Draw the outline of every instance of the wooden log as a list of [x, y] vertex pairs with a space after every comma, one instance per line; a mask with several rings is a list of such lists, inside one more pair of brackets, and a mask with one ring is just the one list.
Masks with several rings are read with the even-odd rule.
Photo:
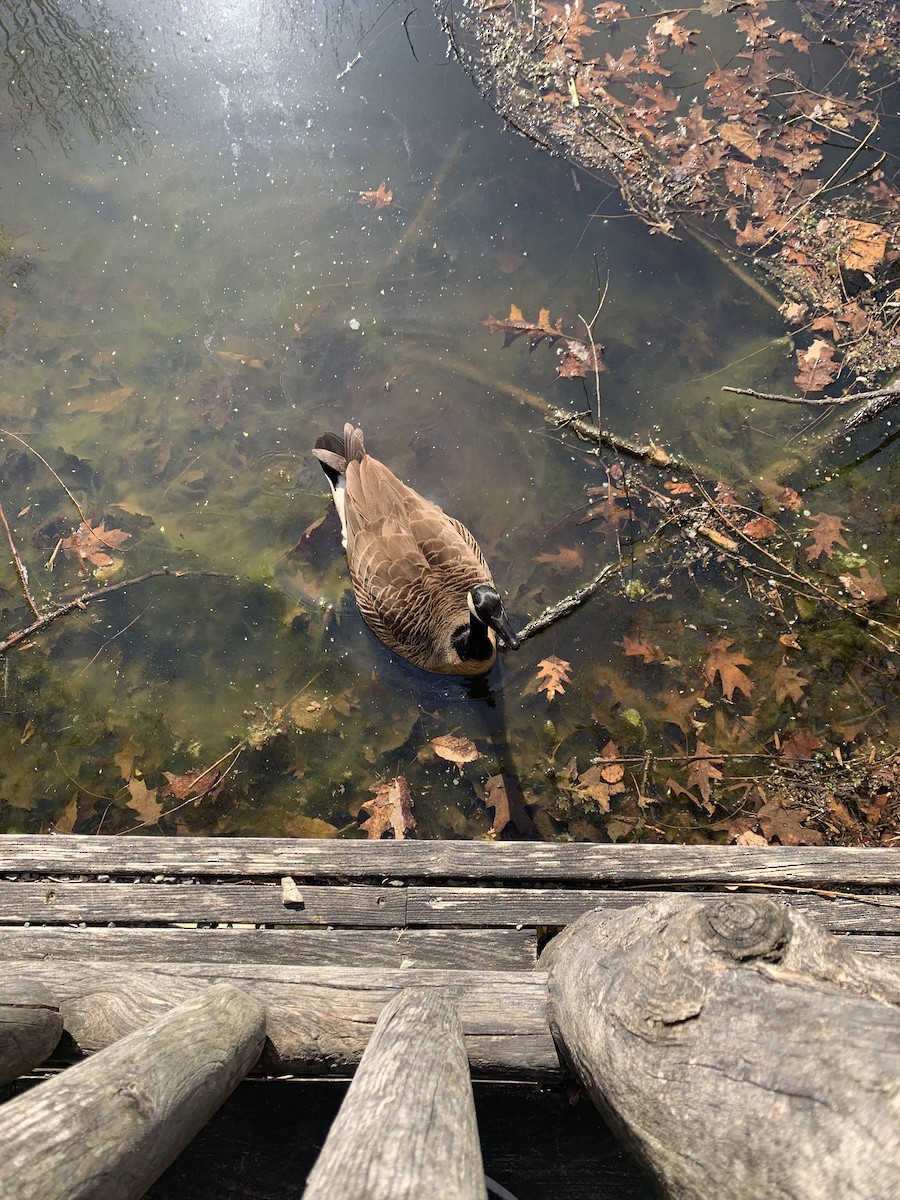
[[230, 986], [220, 984], [95, 1056], [0, 1107], [0, 1144], [3, 1148], [0, 1200], [128, 1200], [142, 1196], [230, 1094], [258, 1058], [265, 1038], [265, 1010], [259, 1002]]
[[353, 1081], [309, 1178], [303, 1200], [405, 1200], [439, 1196], [444, 1200], [485, 1200], [486, 1190], [468, 1061], [459, 1016], [446, 995], [434, 990], [404, 989], [383, 1009]]
[[232, 966], [200, 963], [133, 965], [110, 962], [64, 960], [59, 962], [10, 962], [4, 969], [14, 976], [42, 983], [58, 996], [65, 1029], [79, 1052], [90, 1053], [101, 1049], [217, 982], [231, 983], [263, 1002], [267, 1011], [267, 1044], [259, 1069], [268, 1073], [310, 1076], [349, 1075], [355, 1070], [381, 1009], [399, 991], [409, 986], [443, 990], [459, 1009], [472, 1069], [485, 1076], [531, 1078], [559, 1075], [559, 1063], [548, 1022], [545, 979], [538, 972], [405, 969], [353, 969], [246, 964]]
[[784, 905], [761, 897], [739, 896], [680, 905], [669, 900], [615, 917], [592, 913], [567, 928], [545, 951], [540, 963], [549, 973], [551, 1021], [561, 1052], [607, 1118], [622, 1131], [669, 1195], [684, 1200], [749, 1200], [760, 1196], [812, 1200], [882, 1200], [900, 1193], [900, 967], [888, 960], [855, 954]]
[[13, 1080], [40, 1063], [50, 1055], [58, 1043], [63, 1031], [63, 1022], [52, 994], [41, 984], [11, 976], [0, 980], [0, 1086]]
[[4, 835], [0, 837], [0, 872], [197, 876], [249, 878], [293, 876], [306, 895], [305, 879], [386, 879], [408, 877], [498, 879], [582, 880], [619, 886], [631, 883], [760, 883], [795, 885], [856, 885], [896, 887], [900, 872], [900, 848], [863, 849], [839, 847], [732, 847], [626, 844], [620, 845], [388, 840], [368, 842], [315, 839], [113, 837], [85, 835]]

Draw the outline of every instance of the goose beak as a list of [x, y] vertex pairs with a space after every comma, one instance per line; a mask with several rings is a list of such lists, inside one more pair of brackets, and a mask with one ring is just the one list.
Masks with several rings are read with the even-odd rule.
[[517, 650], [521, 643], [513, 630], [505, 613], [502, 609], [499, 614], [491, 618], [490, 623], [491, 626], [507, 648], [511, 650]]

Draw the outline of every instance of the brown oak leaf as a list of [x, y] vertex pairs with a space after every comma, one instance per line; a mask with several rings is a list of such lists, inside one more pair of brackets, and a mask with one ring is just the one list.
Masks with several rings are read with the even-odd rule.
[[561, 547], [555, 554], [543, 553], [534, 557], [534, 562], [543, 563], [559, 567], [565, 570], [572, 570], [582, 568], [584, 560], [583, 551], [577, 547]]
[[746, 523], [741, 532], [747, 536], [756, 540], [765, 540], [771, 537], [777, 531], [777, 524], [769, 518], [765, 517], [758, 517]]
[[812, 543], [806, 550], [807, 561], [811, 563], [815, 561], [824, 553], [830, 559], [833, 555], [835, 543], [848, 549], [848, 544], [841, 533], [842, 523], [841, 518], [824, 513], [820, 513], [812, 518], [814, 524], [810, 534], [812, 538]]
[[111, 549], [119, 549], [131, 535], [119, 529], [106, 529], [105, 520], [95, 527], [83, 520], [70, 536], [61, 540], [61, 548], [67, 557], [76, 559], [81, 565], [88, 561], [96, 567], [107, 567], [113, 565], [113, 560], [107, 551]]
[[745, 665], [750, 665], [752, 661], [739, 652], [732, 652], [730, 648], [734, 639], [718, 638], [711, 643], [703, 668], [703, 673], [708, 683], [713, 684], [718, 673], [720, 679], [724, 697], [731, 702], [735, 690], [739, 690], [749, 699], [755, 685], [740, 668]]
[[790, 759], [810, 759], [814, 751], [822, 746], [823, 742], [810, 731], [805, 729], [799, 729], [792, 737], [782, 740], [781, 752], [784, 757]]
[[717, 764], [721, 765], [723, 761], [722, 756], [716, 756], [712, 748], [698, 739], [695, 755], [690, 761], [690, 767], [687, 778], [688, 787], [697, 787], [703, 797], [705, 810], [711, 814], [715, 807], [711, 800], [712, 783], [723, 778], [722, 772], [717, 769]]
[[624, 634], [622, 640], [613, 644], [621, 646], [626, 656], [641, 657], [644, 663], [661, 662], [665, 659], [664, 653], [657, 647], [652, 647], [646, 639], [634, 638]]
[[170, 796], [180, 800], [193, 799], [195, 805], [205, 798], [213, 799], [221, 792], [224, 785], [222, 774], [218, 770], [209, 768], [199, 768], [180, 775], [164, 771], [167, 783], [158, 789], [158, 797]]
[[885, 600], [888, 594], [882, 583], [880, 574], [873, 577], [866, 568], [862, 568], [858, 577], [851, 574], [843, 574], [838, 577], [853, 599], [862, 603], [879, 603]]
[[794, 381], [804, 396], [819, 394], [835, 380], [841, 369], [841, 363], [833, 361], [835, 352], [834, 344], [823, 339], [816, 339], [806, 350], [798, 349], [796, 355], [799, 369]]
[[571, 663], [554, 655], [539, 662], [536, 677], [539, 681], [537, 690], [546, 692], [548, 700], [552, 700], [556, 695], [565, 693], [565, 685], [571, 682], [570, 671]]
[[798, 706], [804, 699], [804, 689], [809, 686], [809, 681], [802, 676], [799, 671], [782, 663], [776, 670], [773, 679], [773, 686], [777, 703], [781, 705], [788, 697]]
[[404, 777], [398, 776], [393, 779], [375, 785], [370, 789], [374, 794], [372, 799], [363, 802], [360, 808], [370, 814], [369, 818], [359, 826], [367, 835], [370, 840], [378, 840], [390, 834], [397, 840], [401, 840], [416, 828], [416, 822], [412, 812], [413, 802], [408, 785]]

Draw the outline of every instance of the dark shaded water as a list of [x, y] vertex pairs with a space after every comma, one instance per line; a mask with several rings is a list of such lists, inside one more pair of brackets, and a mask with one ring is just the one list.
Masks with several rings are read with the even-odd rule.
[[[0, 823], [5, 831], [119, 832], [130, 829], [270, 835], [351, 834], [373, 785], [400, 772], [409, 780], [421, 836], [487, 836], [492, 826], [488, 777], [517, 779], [529, 814], [517, 832], [544, 837], [718, 837], [748, 786], [715, 810], [687, 772], [698, 742], [767, 753], [802, 727], [825, 748], [893, 738], [895, 671], [854, 625], [812, 612], [790, 665], [806, 682], [793, 696], [777, 683], [788, 652], [778, 639], [798, 621], [714, 560], [682, 570], [690, 541], [673, 532], [655, 559], [632, 558], [628, 538], [651, 532], [649, 501], [666, 477], [646, 473], [629, 522], [621, 496], [588, 521], [586, 487], [605, 487], [615, 455], [598, 456], [545, 424], [540, 401], [581, 413], [595, 405], [594, 382], [556, 378], [554, 351], [492, 336], [480, 322], [517, 304], [531, 320], [544, 308], [578, 334], [609, 283], [594, 334], [606, 346], [602, 419], [621, 436], [660, 440], [716, 478], [744, 483], [760, 476], [806, 428], [805, 414], [721, 394], [722, 382], [791, 391], [792, 357], [778, 313], [697, 248], [648, 235], [608, 190], [505, 131], [453, 60], [433, 13], [379, 4], [177, 4], [116, 2], [72, 7], [4, 5], [6, 91], [0, 152], [0, 496], [39, 607], [164, 566], [209, 574], [146, 581], [68, 615], [0, 662]], [[347, 592], [346, 571], [322, 473], [307, 453], [318, 433], [348, 419], [362, 423], [372, 452], [476, 532], [518, 627], [622, 555], [631, 589], [611, 592], [511, 655], [480, 685], [428, 677], [393, 658], [365, 629]], [[808, 510], [845, 514], [847, 569], [880, 572], [893, 596], [894, 456], [873, 437], [852, 452], [876, 451], [852, 470], [835, 456], [813, 481]], [[756, 686], [727, 700], [702, 668], [714, 639], [731, 638]], [[121, 532], [92, 563], [57, 547], [80, 522], [64, 483], [94, 527]], [[634, 762], [610, 796], [583, 775], [607, 743]], [[1, 634], [32, 620], [11, 563], [0, 579]], [[474, 741], [480, 758], [460, 766], [436, 756], [431, 741], [447, 733]], [[539, 688], [539, 664], [555, 655], [570, 665], [564, 691], [551, 698]], [[650, 781], [639, 764], [650, 749], [675, 764]], [[384, 181], [394, 200], [380, 209], [359, 199]], [[653, 643], [651, 660], [624, 653], [628, 637]]]

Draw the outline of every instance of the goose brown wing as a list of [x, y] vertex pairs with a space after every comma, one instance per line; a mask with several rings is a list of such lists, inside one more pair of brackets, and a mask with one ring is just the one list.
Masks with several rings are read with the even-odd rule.
[[446, 637], [467, 618], [466, 593], [475, 583], [491, 581], [489, 569], [469, 530], [401, 482], [379, 461], [367, 455], [361, 462], [348, 464], [346, 502], [347, 552], [357, 600], [368, 625], [389, 645], [415, 660], [419, 646], [424, 654], [433, 643]]

